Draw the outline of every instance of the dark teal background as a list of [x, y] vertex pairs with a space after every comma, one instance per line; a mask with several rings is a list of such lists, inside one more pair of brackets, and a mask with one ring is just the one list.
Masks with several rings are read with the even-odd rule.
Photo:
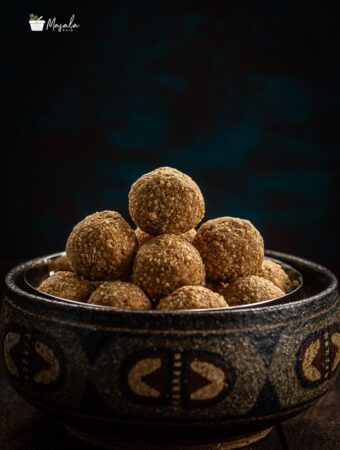
[[[4, 227], [1, 265], [3, 273], [17, 262], [39, 255], [62, 250], [67, 236], [73, 225], [87, 214], [107, 208], [121, 211], [127, 219], [127, 196], [129, 187], [136, 178], [157, 166], [170, 165], [190, 174], [201, 187], [206, 199], [206, 218], [227, 215], [250, 218], [263, 234], [267, 248], [294, 253], [319, 261], [339, 273], [339, 90], [338, 17], [329, 5], [321, 3], [317, 6], [283, 2], [192, 2], [114, 1], [109, 7], [82, 3], [75, 6], [53, 2], [24, 2], [8, 6], [9, 21], [3, 48], [6, 66], [1, 73], [4, 134], [2, 174], [4, 198], [2, 223]], [[67, 22], [72, 13], [81, 27], [72, 33], [30, 32], [28, 13], [57, 18], [57, 22]]]

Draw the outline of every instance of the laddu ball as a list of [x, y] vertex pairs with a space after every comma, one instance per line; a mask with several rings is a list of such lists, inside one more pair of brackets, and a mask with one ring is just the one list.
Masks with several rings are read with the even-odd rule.
[[229, 306], [223, 296], [214, 292], [207, 288], [202, 286], [183, 286], [167, 296], [165, 298], [161, 299], [157, 307], [158, 310], [175, 310], [198, 309], [223, 308], [227, 307]]
[[74, 271], [88, 279], [95, 281], [115, 280], [130, 273], [135, 253], [138, 247], [138, 241], [134, 232], [130, 226], [117, 211], [101, 211], [88, 216], [74, 227], [67, 241], [66, 248], [67, 256]]
[[264, 278], [258, 276], [250, 275], [251, 276], [242, 277], [229, 284], [223, 291], [223, 295], [229, 306], [236, 306], [263, 301], [284, 296], [285, 294], [283, 290], [276, 286], [270, 281]]
[[47, 293], [51, 295], [75, 301], [86, 302], [95, 288], [91, 282], [83, 278], [72, 272], [64, 271], [57, 271], [48, 278], [42, 281], [38, 288], [39, 291]]
[[149, 241], [139, 248], [135, 258], [132, 278], [134, 283], [141, 287], [144, 292], [148, 295], [150, 299], [155, 300], [162, 298], [180, 287], [186, 285], [205, 285], [205, 272], [202, 260], [197, 250], [189, 243], [175, 235], [168, 234], [164, 234]]
[[140, 177], [131, 187], [129, 194], [129, 210], [134, 223], [143, 231], [151, 235], [169, 234], [181, 234], [186, 232], [193, 228], [202, 220], [205, 210], [205, 205], [203, 196], [197, 184], [187, 175], [175, 169], [168, 167], [162, 167]]
[[242, 219], [230, 217], [222, 217], [207, 221], [201, 225], [193, 241], [193, 245], [197, 248], [203, 260], [208, 278], [214, 281], [230, 282], [237, 278], [258, 273], [261, 267], [264, 255], [264, 244], [262, 236], [250, 221]]
[[112, 282], [105, 282], [96, 289], [89, 298], [88, 303], [116, 308], [126, 309], [147, 310], [151, 310], [151, 302], [142, 290], [137, 286], [130, 282], [114, 281]]

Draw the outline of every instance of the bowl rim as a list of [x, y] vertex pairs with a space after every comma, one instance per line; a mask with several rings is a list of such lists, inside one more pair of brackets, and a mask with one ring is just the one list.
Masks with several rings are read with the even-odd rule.
[[315, 262], [286, 253], [270, 250], [266, 250], [265, 256], [271, 257], [279, 260], [283, 259], [284, 264], [287, 258], [294, 269], [294, 262], [323, 274], [329, 281], [328, 287], [313, 295], [302, 299], [277, 304], [268, 302], [263, 302], [263, 306], [242, 305], [238, 307], [184, 310], [173, 310], [169, 311], [161, 310], [142, 310], [122, 309], [73, 301], [56, 297], [47, 298], [42, 295], [35, 294], [27, 291], [17, 285], [16, 278], [31, 266], [38, 261], [47, 258], [62, 256], [65, 252], [60, 252], [35, 258], [18, 265], [11, 269], [6, 276], [5, 281], [6, 288], [18, 295], [43, 304], [70, 310], [79, 309], [89, 311], [94, 311], [99, 314], [110, 315], [132, 316], [143, 318], [154, 316], [155, 317], [174, 317], [195, 316], [199, 317], [206, 316], [213, 316], [230, 315], [251, 312], [262, 313], [269, 310], [274, 311], [290, 309], [312, 302], [316, 300], [320, 301], [336, 291], [338, 284], [337, 278], [330, 270]]

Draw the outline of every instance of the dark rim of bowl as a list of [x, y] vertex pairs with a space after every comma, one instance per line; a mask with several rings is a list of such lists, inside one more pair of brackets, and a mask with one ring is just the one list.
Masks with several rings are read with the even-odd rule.
[[323, 274], [329, 281], [328, 287], [320, 292], [309, 297], [284, 303], [277, 304], [265, 303], [261, 306], [254, 307], [249, 305], [235, 308], [221, 308], [205, 309], [183, 310], [168, 311], [154, 310], [150, 311], [121, 309], [72, 301], [55, 297], [55, 299], [37, 295], [26, 291], [18, 286], [16, 282], [17, 277], [23, 274], [23, 272], [33, 264], [40, 260], [54, 256], [61, 255], [62, 253], [48, 255], [28, 261], [13, 268], [7, 275], [5, 281], [6, 287], [11, 291], [20, 296], [49, 305], [53, 304], [55, 307], [75, 309], [90, 310], [105, 314], [143, 316], [182, 316], [195, 315], [200, 316], [213, 315], [220, 316], [221, 313], [226, 314], [244, 313], [248, 311], [259, 313], [270, 310], [272, 311], [292, 308], [316, 300], [320, 301], [336, 291], [338, 284], [337, 280], [334, 274], [324, 267], [314, 262], [292, 255], [267, 249], [266, 256], [281, 260], [282, 257], [284, 264], [288, 259], [288, 264], [292, 264], [294, 268], [294, 262], [301, 266], [311, 269]]

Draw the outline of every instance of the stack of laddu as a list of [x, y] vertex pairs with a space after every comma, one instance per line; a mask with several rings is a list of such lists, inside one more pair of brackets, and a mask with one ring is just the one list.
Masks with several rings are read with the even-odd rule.
[[134, 231], [118, 212], [112, 211], [97, 212], [87, 217], [75, 226], [68, 238], [66, 245], [66, 256], [54, 261], [52, 275], [41, 283], [38, 289], [49, 294], [71, 300], [123, 309], [149, 310], [154, 309], [165, 310], [223, 308], [256, 302], [283, 296], [291, 290], [291, 282], [286, 272], [276, 263], [264, 257], [264, 241], [258, 230], [248, 220], [230, 217], [220, 217], [203, 223], [196, 231], [195, 227], [202, 221], [205, 211], [204, 198], [197, 184], [187, 175], [173, 168], [162, 167], [144, 175], [132, 185], [129, 194], [129, 210], [136, 227]]

